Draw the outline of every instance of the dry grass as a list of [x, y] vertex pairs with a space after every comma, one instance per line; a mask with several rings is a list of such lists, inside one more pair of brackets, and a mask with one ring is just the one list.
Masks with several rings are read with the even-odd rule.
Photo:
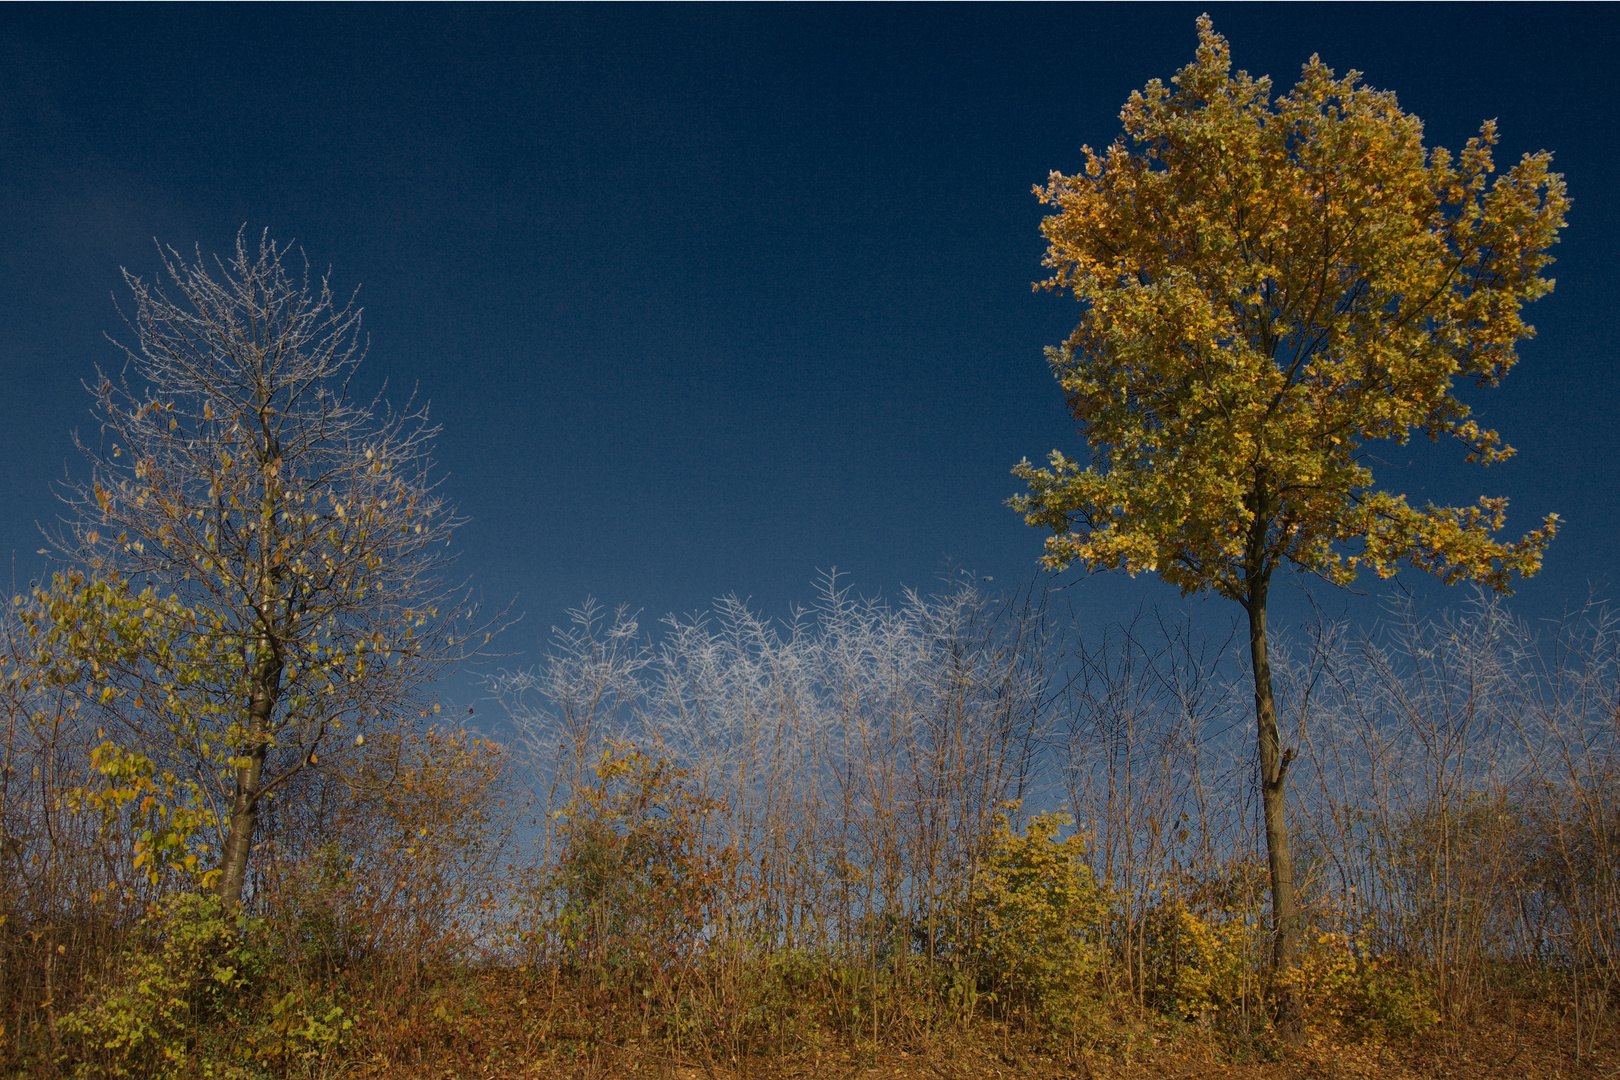
[[821, 1054], [749, 1058], [735, 1063], [685, 1060], [635, 1046], [582, 1047], [536, 1040], [533, 1013], [516, 1004], [527, 996], [524, 977], [509, 972], [490, 975], [483, 992], [490, 1009], [468, 1022], [463, 1040], [390, 1056], [382, 1051], [355, 1065], [355, 1074], [389, 1080], [408, 1077], [569, 1078], [647, 1077], [668, 1080], [725, 1080], [832, 1077], [854, 1080], [999, 1077], [1089, 1080], [1360, 1080], [1438, 1080], [1455, 1077], [1590, 1080], [1615, 1076], [1620, 1060], [1615, 1054], [1576, 1056], [1568, 1038], [1568, 1019], [1546, 1002], [1516, 1000], [1494, 1003], [1468, 1030], [1439, 1037], [1391, 1042], [1367, 1042], [1313, 1033], [1304, 1046], [1240, 1042], [1211, 1033], [1161, 1027], [1137, 1035], [1127, 1048], [1095, 1049], [1073, 1056], [1056, 1056], [989, 1024], [928, 1047], [832, 1048]]

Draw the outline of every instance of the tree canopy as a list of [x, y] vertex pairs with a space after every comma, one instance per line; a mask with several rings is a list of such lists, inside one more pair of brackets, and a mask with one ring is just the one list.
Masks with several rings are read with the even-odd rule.
[[1051, 528], [1044, 563], [1155, 572], [1188, 593], [1210, 589], [1245, 602], [1252, 578], [1286, 561], [1343, 586], [1364, 567], [1386, 578], [1404, 561], [1453, 581], [1474, 580], [1505, 591], [1512, 576], [1534, 574], [1557, 525], [1555, 514], [1515, 543], [1494, 538], [1505, 522], [1506, 499], [1486, 497], [1473, 506], [1417, 506], [1375, 487], [1366, 444], [1377, 439], [1404, 445], [1413, 431], [1459, 441], [1469, 460], [1489, 465], [1514, 453], [1495, 431], [1482, 428], [1453, 390], [1459, 378], [1494, 387], [1515, 363], [1517, 342], [1533, 334], [1520, 309], [1554, 287], [1542, 274], [1570, 201], [1547, 152], [1529, 154], [1492, 182], [1495, 123], [1487, 121], [1459, 155], [1424, 146], [1422, 121], [1402, 111], [1393, 93], [1363, 87], [1354, 70], [1339, 78], [1314, 55], [1291, 92], [1273, 99], [1270, 80], [1232, 72], [1228, 44], [1201, 18], [1197, 57], [1166, 86], [1156, 80], [1132, 94], [1122, 113], [1125, 135], [1101, 154], [1085, 147], [1085, 170], [1074, 176], [1054, 172], [1038, 196], [1058, 211], [1045, 219], [1047, 289], [1071, 291], [1086, 309], [1073, 335], [1047, 355], [1092, 453], [1086, 464], [1054, 451], [1046, 469], [1023, 462], [1014, 470], [1031, 488], [1012, 502], [1030, 524]]

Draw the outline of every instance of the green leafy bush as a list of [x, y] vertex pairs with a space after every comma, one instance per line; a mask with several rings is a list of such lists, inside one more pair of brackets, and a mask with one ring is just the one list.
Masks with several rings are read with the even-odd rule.
[[1232, 906], [1195, 910], [1182, 898], [1174, 896], [1149, 911], [1144, 929], [1146, 983], [1150, 999], [1164, 1012], [1180, 1020], [1208, 1022], [1221, 1015], [1229, 1016], [1239, 1009], [1263, 955], [1264, 933], [1260, 912]]
[[553, 916], [546, 929], [561, 958], [579, 974], [596, 979], [603, 989], [626, 990], [645, 981], [652, 970], [691, 957], [702, 947], [701, 931], [708, 920], [720, 886], [735, 859], [732, 853], [704, 839], [711, 802], [687, 790], [685, 772], [628, 744], [614, 744], [595, 766], [597, 784], [584, 787], [560, 814], [563, 850], [549, 887]]
[[105, 977], [95, 985], [79, 1006], [59, 1019], [56, 1030], [69, 1049], [62, 1063], [84, 1078], [156, 1077], [165, 1078], [193, 1075], [198, 1031], [232, 1012], [262, 960], [248, 942], [248, 923], [226, 912], [219, 897], [209, 894], [186, 893], [173, 896], [150, 909], [143, 923], [140, 943], [115, 957]]
[[1089, 864], [1086, 837], [1078, 831], [1060, 839], [1058, 835], [1075, 824], [1071, 815], [1061, 810], [1032, 816], [1020, 837], [1002, 815], [991, 833], [989, 848], [974, 886], [973, 902], [979, 930], [975, 952], [981, 975], [1004, 1009], [1070, 1034], [1094, 1019], [1092, 1006], [1099, 1000], [1097, 982], [1107, 960], [1100, 930], [1110, 908], [1107, 894], [1096, 885]]

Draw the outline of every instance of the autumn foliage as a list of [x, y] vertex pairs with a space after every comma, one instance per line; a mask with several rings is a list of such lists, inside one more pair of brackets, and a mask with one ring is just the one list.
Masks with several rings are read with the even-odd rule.
[[1052, 275], [1043, 286], [1071, 292], [1085, 307], [1081, 323], [1048, 357], [1091, 449], [1088, 466], [1054, 453], [1049, 468], [1019, 467], [1033, 492], [1018, 502], [1032, 523], [1052, 527], [1046, 560], [1154, 573], [1191, 593], [1211, 589], [1244, 603], [1256, 568], [1288, 562], [1343, 585], [1363, 566], [1386, 578], [1405, 560], [1454, 580], [1479, 580], [1499, 587], [1536, 569], [1556, 519], [1511, 544], [1491, 538], [1505, 520], [1506, 500], [1488, 497], [1473, 507], [1415, 506], [1375, 487], [1365, 444], [1381, 440], [1403, 445], [1414, 431], [1457, 440], [1468, 460], [1490, 465], [1514, 453], [1494, 430], [1482, 429], [1453, 389], [1458, 379], [1495, 387], [1515, 364], [1517, 343], [1533, 333], [1521, 309], [1553, 288], [1542, 274], [1569, 202], [1547, 152], [1529, 155], [1493, 181], [1496, 125], [1488, 121], [1458, 155], [1424, 145], [1422, 122], [1401, 110], [1393, 94], [1361, 86], [1357, 72], [1338, 77], [1313, 56], [1292, 91], [1274, 99], [1270, 81], [1232, 72], [1228, 47], [1204, 19], [1197, 59], [1172, 80], [1133, 94], [1121, 114], [1125, 137], [1101, 153], [1088, 149], [1081, 174], [1055, 174], [1039, 195], [1057, 211], [1043, 223]]

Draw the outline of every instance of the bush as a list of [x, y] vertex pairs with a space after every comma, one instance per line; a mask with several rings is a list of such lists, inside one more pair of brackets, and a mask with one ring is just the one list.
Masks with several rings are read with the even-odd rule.
[[1339, 932], [1322, 932], [1311, 939], [1291, 977], [1299, 989], [1308, 1022], [1320, 1029], [1340, 1026], [1369, 1039], [1408, 1038], [1432, 1029], [1441, 1020], [1437, 1006], [1419, 973], [1380, 957], [1358, 956], [1350, 939]]
[[1009, 1012], [1019, 1011], [1025, 1019], [1071, 1035], [1094, 1018], [1088, 1005], [1098, 999], [1098, 977], [1107, 961], [1100, 928], [1109, 911], [1108, 895], [1095, 884], [1089, 864], [1086, 837], [1077, 832], [1059, 840], [1059, 834], [1074, 824], [1073, 816], [1062, 810], [1032, 816], [1020, 837], [1002, 814], [990, 835], [989, 849], [974, 887], [974, 909], [979, 925], [976, 958], [985, 984]]
[[704, 944], [703, 935], [722, 880], [733, 860], [729, 850], [718, 849], [703, 838], [710, 802], [686, 789], [684, 772], [627, 744], [616, 744], [604, 753], [594, 770], [598, 783], [580, 789], [577, 798], [559, 813], [563, 849], [549, 885], [547, 936], [566, 966], [609, 994], [642, 987], [669, 965], [691, 961]]
[[1229, 906], [1211, 910], [1195, 911], [1179, 896], [1159, 904], [1146, 915], [1145, 952], [1146, 985], [1153, 1003], [1162, 1011], [1177, 1019], [1208, 1024], [1218, 1016], [1228, 1020], [1242, 1009], [1261, 950], [1262, 924], [1258, 913]]
[[119, 954], [80, 1005], [57, 1021], [57, 1032], [73, 1046], [63, 1060], [79, 1077], [180, 1077], [192, 1074], [199, 1031], [235, 1010], [263, 961], [247, 940], [250, 923], [226, 913], [221, 900], [212, 894], [179, 894], [152, 908], [143, 922], [140, 944]]

